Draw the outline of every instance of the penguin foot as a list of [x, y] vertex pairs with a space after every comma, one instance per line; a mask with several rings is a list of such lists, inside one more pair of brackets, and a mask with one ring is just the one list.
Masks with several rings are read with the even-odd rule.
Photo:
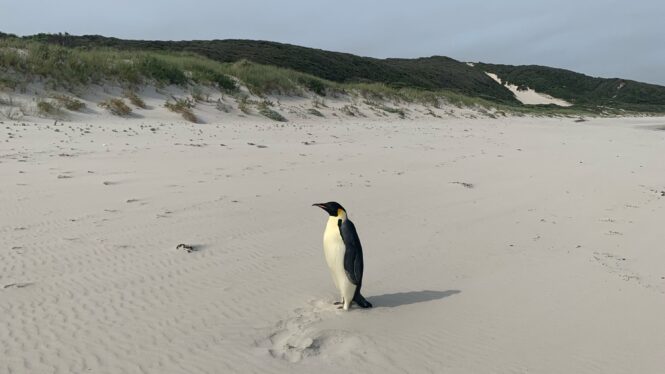
[[358, 293], [354, 299], [353, 301], [359, 306], [362, 308], [372, 308], [373, 306], [370, 302], [366, 300], [363, 296]]
[[343, 306], [338, 306], [337, 309], [339, 310], [343, 309]]
[[340, 301], [337, 302], [334, 302], [333, 305], [341, 305], [344, 303]]
[[363, 303], [358, 303], [358, 305], [362, 308], [372, 308], [373, 306], [370, 302], [366, 301]]

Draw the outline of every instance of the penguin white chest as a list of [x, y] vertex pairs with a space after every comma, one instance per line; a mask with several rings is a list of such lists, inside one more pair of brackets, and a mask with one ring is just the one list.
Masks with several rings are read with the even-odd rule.
[[324, 254], [334, 282], [343, 299], [351, 300], [356, 287], [351, 283], [346, 274], [344, 267], [344, 257], [346, 249], [338, 227], [338, 218], [334, 217], [330, 217], [325, 229], [323, 241]]
[[[337, 278], [336, 275], [345, 275], [343, 262], [345, 251], [345, 246], [338, 227], [338, 219], [335, 217], [329, 217], [324, 234], [323, 243], [324, 254], [326, 259], [327, 264], [334, 278]], [[336, 284], [339, 279], [335, 279]]]

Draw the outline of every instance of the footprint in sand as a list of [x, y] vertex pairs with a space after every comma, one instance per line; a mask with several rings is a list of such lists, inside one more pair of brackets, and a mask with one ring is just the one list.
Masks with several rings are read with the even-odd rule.
[[272, 357], [295, 363], [308, 359], [316, 358], [333, 362], [347, 359], [357, 353], [376, 355], [380, 353], [373, 349], [374, 344], [369, 337], [363, 336], [355, 332], [339, 329], [323, 328], [321, 325], [328, 320], [331, 320], [346, 312], [341, 312], [329, 301], [311, 301], [308, 307], [296, 309], [292, 317], [279, 321], [272, 330], [268, 337], [259, 345], [267, 349]]

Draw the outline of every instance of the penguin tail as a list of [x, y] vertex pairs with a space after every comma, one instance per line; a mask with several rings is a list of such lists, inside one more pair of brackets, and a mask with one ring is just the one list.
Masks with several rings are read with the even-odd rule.
[[359, 291], [356, 291], [353, 300], [356, 304], [362, 308], [373, 308], [372, 304], [368, 301], [361, 295]]

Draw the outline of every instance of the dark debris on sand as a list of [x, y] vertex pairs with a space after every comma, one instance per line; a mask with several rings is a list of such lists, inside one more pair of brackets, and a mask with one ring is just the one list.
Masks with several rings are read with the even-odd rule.
[[455, 181], [456, 182], [449, 182], [453, 184], [457, 184], [461, 185], [466, 188], [470, 189], [474, 188], [474, 185], [471, 183]]

